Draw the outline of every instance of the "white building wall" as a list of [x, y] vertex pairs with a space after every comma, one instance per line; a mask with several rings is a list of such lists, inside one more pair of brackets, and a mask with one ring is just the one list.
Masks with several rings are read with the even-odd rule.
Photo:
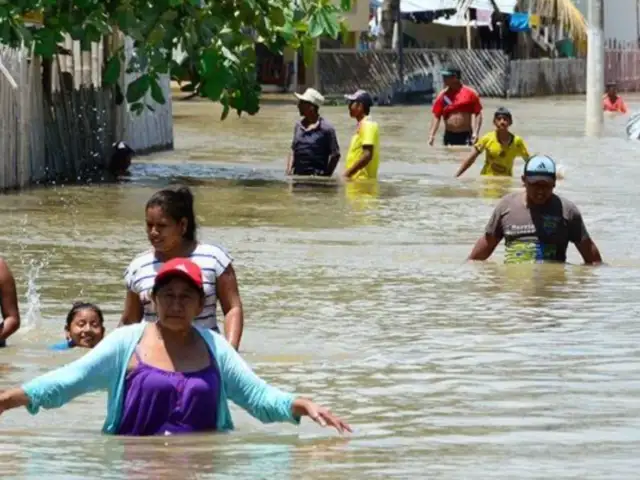
[[[637, 45], [640, 35], [639, 27], [640, 19], [640, 0], [602, 0], [604, 5], [604, 32], [606, 40], [626, 43], [631, 42]], [[574, 0], [574, 4], [582, 13], [587, 19], [587, 12], [588, 0]]]

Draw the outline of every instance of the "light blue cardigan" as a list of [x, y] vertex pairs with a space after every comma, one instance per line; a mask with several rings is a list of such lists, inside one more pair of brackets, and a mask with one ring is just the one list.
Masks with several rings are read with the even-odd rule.
[[[59, 408], [80, 395], [100, 390], [108, 390], [107, 416], [103, 428], [104, 433], [115, 434], [120, 424], [125, 392], [125, 378], [130, 360], [148, 322], [121, 327], [108, 335], [95, 347], [84, 356], [69, 364], [39, 377], [23, 385], [23, 389], [29, 399], [28, 411], [35, 415], [41, 407], [46, 409]], [[287, 421], [298, 425], [301, 419], [292, 415], [292, 404], [295, 397], [267, 384], [254, 373], [239, 355], [221, 335], [200, 327], [194, 327], [204, 339], [213, 355], [219, 369], [222, 381], [219, 402], [217, 424], [217, 431], [230, 430], [234, 428], [227, 400], [231, 400], [263, 423]]]

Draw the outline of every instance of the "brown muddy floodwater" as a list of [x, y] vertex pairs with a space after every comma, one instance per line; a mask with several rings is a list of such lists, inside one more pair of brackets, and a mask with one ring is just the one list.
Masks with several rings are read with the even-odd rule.
[[[121, 185], [43, 189], [1, 197], [1, 250], [17, 274], [24, 327], [0, 353], [0, 389], [17, 384], [76, 357], [78, 352], [49, 352], [46, 347], [62, 338], [64, 316], [74, 299], [96, 301], [106, 311], [109, 331], [115, 327], [124, 298], [123, 270], [132, 257], [145, 248], [143, 205], [155, 189], [181, 181], [195, 186], [201, 240], [222, 243], [233, 253], [247, 315], [243, 354], [262, 377], [282, 388], [313, 396], [352, 422], [357, 432], [345, 441], [305, 420], [299, 429], [289, 425], [261, 425], [235, 408], [237, 429], [232, 434], [126, 440], [99, 434], [105, 414], [105, 394], [90, 395], [32, 418], [23, 409], [0, 416], [0, 477], [26, 479], [351, 479], [571, 479], [637, 479], [640, 462], [640, 326], [637, 316], [640, 279], [639, 143], [624, 139], [624, 119], [607, 119], [604, 139], [583, 139], [584, 100], [577, 98], [487, 101], [487, 113], [503, 102], [514, 111], [514, 130], [524, 136], [532, 151], [553, 155], [567, 172], [557, 191], [578, 203], [609, 267], [583, 268], [572, 246], [568, 266], [502, 266], [502, 246], [493, 260], [475, 266], [463, 261], [482, 229], [498, 196], [518, 186], [517, 182], [491, 184], [478, 179], [481, 161], [460, 181], [452, 178], [463, 152], [427, 147], [428, 107], [376, 108], [373, 114], [382, 127], [382, 161], [379, 191], [353, 191], [325, 185], [290, 188], [282, 172], [296, 117], [295, 105], [266, 104], [259, 116], [218, 121], [219, 108], [213, 104], [175, 102], [177, 151], [144, 158], [134, 165], [132, 180]], [[329, 107], [322, 112], [336, 126], [343, 152], [354, 126], [343, 107]], [[632, 111], [640, 101], [629, 98]]]

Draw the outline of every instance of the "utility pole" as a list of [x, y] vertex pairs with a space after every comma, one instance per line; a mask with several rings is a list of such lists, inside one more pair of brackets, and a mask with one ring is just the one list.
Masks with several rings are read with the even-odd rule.
[[604, 116], [602, 106], [602, 96], [604, 92], [604, 11], [603, 6], [604, 0], [588, 0], [587, 34], [588, 38], [586, 92], [586, 120], [585, 124], [587, 136], [599, 136], [602, 132], [603, 128]]

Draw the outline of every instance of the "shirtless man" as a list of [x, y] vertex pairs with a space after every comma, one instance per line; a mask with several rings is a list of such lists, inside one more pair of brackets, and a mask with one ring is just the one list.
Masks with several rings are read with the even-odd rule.
[[12, 273], [4, 259], [0, 258], [0, 307], [2, 315], [0, 318], [0, 348], [5, 347], [7, 338], [16, 332], [20, 326], [20, 317], [17, 297], [15, 280]]
[[473, 145], [477, 139], [482, 125], [482, 107], [477, 91], [461, 83], [461, 70], [453, 67], [448, 67], [441, 71], [445, 88], [436, 98], [432, 106], [433, 119], [430, 131], [429, 145], [433, 145], [441, 119], [444, 117], [445, 129], [443, 142], [445, 146], [452, 145]]

